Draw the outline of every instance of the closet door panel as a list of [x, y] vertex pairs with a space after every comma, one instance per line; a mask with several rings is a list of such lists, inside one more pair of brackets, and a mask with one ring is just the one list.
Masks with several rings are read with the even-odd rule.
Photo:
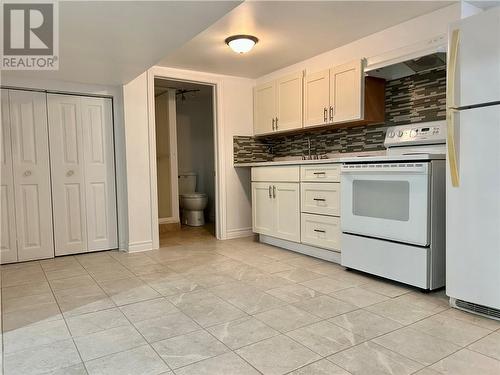
[[50, 180], [48, 137], [47, 122], [46, 97], [45, 93], [24, 91], [9, 90], [13, 167], [16, 219], [18, 246], [18, 261], [47, 258], [54, 256]]
[[12, 162], [11, 136], [10, 127], [9, 95], [8, 90], [2, 89], [0, 94], [1, 100], [0, 154], [1, 169], [0, 180], [0, 264], [17, 262], [16, 224], [15, 221], [14, 194]]
[[88, 236], [88, 250], [93, 251], [117, 248], [117, 224], [115, 180], [112, 108], [111, 99], [101, 98], [82, 98], [82, 110], [84, 142], [86, 203]]
[[81, 98], [77, 96], [48, 94], [50, 148], [52, 179], [54, 222], [55, 254], [62, 255], [85, 252], [87, 248], [87, 238], [85, 200], [83, 142], [81, 110]]

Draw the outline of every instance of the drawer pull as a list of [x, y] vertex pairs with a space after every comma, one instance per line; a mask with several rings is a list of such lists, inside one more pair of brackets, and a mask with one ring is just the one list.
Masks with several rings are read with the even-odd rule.
[[323, 202], [327, 200], [324, 198], [313, 198], [314, 201], [322, 201]]
[[322, 233], [326, 233], [326, 231], [325, 230], [315, 229], [314, 228], [314, 232]]
[[314, 175], [324, 175], [327, 173], [324, 171], [320, 172], [313, 172]]

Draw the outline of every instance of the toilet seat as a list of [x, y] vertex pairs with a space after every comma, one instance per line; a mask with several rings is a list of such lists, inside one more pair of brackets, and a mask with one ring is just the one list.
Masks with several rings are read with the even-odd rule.
[[190, 193], [180, 194], [180, 197], [183, 198], [187, 199], [204, 198], [208, 196], [204, 193], [198, 192], [193, 192], [195, 193]]

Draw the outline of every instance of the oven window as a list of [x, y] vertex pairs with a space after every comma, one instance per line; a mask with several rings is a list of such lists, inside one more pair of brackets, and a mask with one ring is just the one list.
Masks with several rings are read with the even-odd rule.
[[409, 221], [409, 204], [410, 200], [409, 191], [410, 187], [408, 181], [385, 181], [363, 180], [353, 180], [353, 214], [357, 216], [361, 216], [401, 221]]

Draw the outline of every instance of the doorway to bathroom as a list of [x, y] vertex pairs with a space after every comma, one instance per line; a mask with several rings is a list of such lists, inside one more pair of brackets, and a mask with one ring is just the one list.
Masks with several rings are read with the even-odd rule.
[[214, 86], [192, 82], [155, 78], [154, 81], [157, 184], [159, 239], [160, 247], [176, 245], [194, 241], [215, 238], [216, 204], [214, 114]]

